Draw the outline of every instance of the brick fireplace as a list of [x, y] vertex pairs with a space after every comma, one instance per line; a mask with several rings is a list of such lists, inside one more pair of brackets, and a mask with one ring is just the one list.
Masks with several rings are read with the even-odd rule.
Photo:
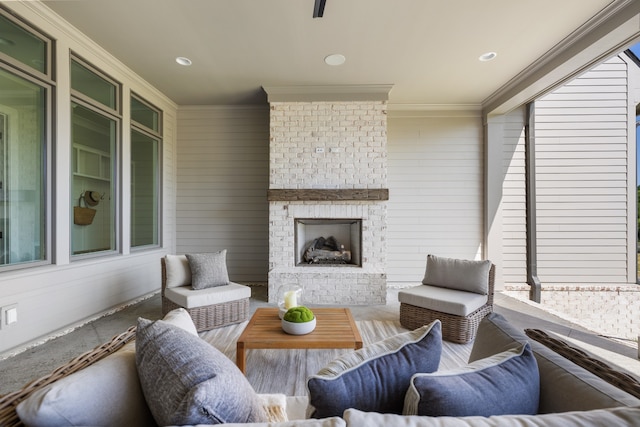
[[[367, 85], [363, 86], [317, 87], [265, 87], [270, 105], [270, 160], [269, 215], [269, 302], [277, 303], [277, 289], [283, 285], [297, 285], [303, 287], [303, 301], [309, 304], [343, 304], [365, 305], [386, 303], [386, 226], [388, 193], [387, 184], [387, 154], [386, 103], [391, 86], [386, 85]], [[300, 223], [314, 225], [333, 221], [338, 225], [357, 224], [341, 234], [359, 262], [340, 264], [305, 264], [300, 262], [302, 250], [315, 238], [328, 236], [305, 235], [305, 242], [299, 241]]]

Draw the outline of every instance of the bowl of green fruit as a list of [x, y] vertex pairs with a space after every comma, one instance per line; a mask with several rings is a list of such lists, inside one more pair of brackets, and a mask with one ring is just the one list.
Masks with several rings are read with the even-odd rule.
[[289, 309], [284, 315], [282, 319], [282, 328], [286, 333], [294, 335], [303, 335], [312, 332], [316, 326], [316, 320], [315, 316], [311, 310], [304, 306], [297, 306]]

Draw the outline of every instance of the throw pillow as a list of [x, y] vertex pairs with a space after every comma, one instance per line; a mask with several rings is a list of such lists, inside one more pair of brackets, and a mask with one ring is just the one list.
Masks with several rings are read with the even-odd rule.
[[440, 257], [431, 254], [427, 256], [427, 264], [423, 284], [477, 293], [483, 295], [487, 295], [488, 291], [489, 274], [491, 266], [491, 261], [487, 260], [477, 261], [456, 259]]
[[165, 259], [166, 285], [168, 287], [176, 287], [190, 285], [192, 280], [191, 275], [191, 271], [188, 260], [185, 255], [174, 255], [166, 254]]
[[141, 386], [147, 403], [158, 425], [177, 425], [263, 422], [267, 421], [267, 416], [257, 395], [244, 376], [232, 361], [208, 343], [178, 327], [161, 320], [154, 322], [140, 318], [138, 321], [136, 339], [136, 363]]
[[437, 320], [432, 323], [410, 332], [399, 334], [342, 356], [331, 362], [316, 374], [307, 379], [309, 402], [307, 417], [319, 418], [341, 416], [346, 409], [355, 408], [367, 411], [401, 413], [403, 408], [403, 397], [408, 387], [412, 375], [418, 372], [433, 372], [438, 369], [442, 350], [441, 322]]
[[211, 287], [229, 285], [229, 280], [226, 263], [226, 257], [227, 249], [215, 253], [185, 254], [190, 266], [192, 277], [192, 285], [193, 289], [203, 289]]
[[461, 417], [468, 416], [486, 416], [512, 414], [537, 414], [540, 390], [539, 375], [536, 360], [528, 343], [515, 348], [454, 370], [442, 372], [419, 374], [413, 375], [405, 400], [404, 414], [408, 415]]
[[193, 335], [198, 336], [197, 330], [193, 320], [186, 309], [182, 308], [178, 308], [168, 312], [163, 318], [162, 320], [166, 322], [170, 323], [183, 329]]

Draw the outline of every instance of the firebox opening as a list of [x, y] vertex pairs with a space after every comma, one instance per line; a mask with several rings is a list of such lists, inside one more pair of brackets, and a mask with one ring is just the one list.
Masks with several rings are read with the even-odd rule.
[[296, 245], [295, 256], [295, 266], [339, 266], [362, 267], [362, 219], [295, 219], [295, 241]]

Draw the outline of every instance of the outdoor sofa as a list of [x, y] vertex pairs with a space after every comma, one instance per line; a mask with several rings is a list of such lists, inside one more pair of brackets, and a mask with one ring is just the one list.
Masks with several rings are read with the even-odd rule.
[[[261, 426], [513, 426], [640, 426], [640, 385], [635, 379], [560, 343], [555, 344], [571, 361], [515, 328], [499, 314], [492, 313], [481, 322], [472, 349], [468, 366], [454, 372], [417, 373], [407, 372], [414, 363], [429, 371], [423, 361], [439, 351], [438, 340], [442, 340], [439, 321], [347, 354], [309, 379], [309, 396], [262, 395], [239, 397], [236, 391], [244, 387], [233, 362], [220, 360], [220, 381], [204, 391], [216, 395], [214, 404], [194, 408], [225, 421], [223, 411], [252, 420], [258, 413]], [[150, 379], [140, 363], [153, 366], [158, 361], [149, 356], [148, 346], [178, 345], [184, 349], [185, 344], [179, 341], [185, 339], [204, 351], [209, 351], [199, 344], [194, 326], [182, 309], [168, 314], [163, 322], [144, 321], [100, 347], [80, 357], [46, 377], [0, 399], [0, 426], [34, 425], [157, 425], [144, 397], [148, 391], [145, 387], [152, 387], [153, 399], [166, 399], [161, 410], [172, 412], [185, 411], [184, 407], [169, 408], [189, 394], [192, 404], [206, 381], [193, 388], [185, 381], [164, 391], [158, 379], [168, 375], [155, 372]], [[537, 415], [446, 416], [449, 410], [455, 413], [468, 410], [510, 412], [509, 400], [515, 400], [516, 410], [533, 411]], [[386, 402], [378, 401], [380, 397], [401, 399], [414, 413], [441, 411], [442, 416], [404, 415], [390, 412]], [[304, 419], [309, 415], [341, 411], [340, 405], [348, 405], [352, 397], [355, 405], [337, 414], [316, 419]], [[383, 381], [404, 391], [390, 396], [378, 388]], [[331, 386], [341, 381], [348, 394], [330, 392]], [[164, 342], [161, 335], [151, 332], [156, 327], [169, 334]], [[370, 383], [373, 370], [377, 371], [379, 383]], [[405, 384], [397, 379], [407, 374], [412, 376]], [[531, 335], [546, 340], [545, 334], [534, 331]], [[191, 350], [187, 353], [198, 359], [200, 350]], [[507, 378], [497, 389], [490, 384], [501, 381]], [[380, 372], [385, 366], [393, 368], [393, 372]], [[181, 348], [173, 348], [167, 353], [180, 352]], [[435, 389], [427, 380], [436, 379]], [[230, 399], [227, 406], [218, 403]], [[438, 401], [440, 391], [446, 395]], [[448, 384], [449, 389], [437, 389]]]

